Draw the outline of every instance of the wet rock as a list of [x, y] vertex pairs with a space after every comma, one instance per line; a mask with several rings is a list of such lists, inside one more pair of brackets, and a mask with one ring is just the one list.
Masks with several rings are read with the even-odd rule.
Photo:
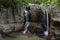
[[32, 19], [29, 19], [33, 22], [42, 22], [44, 19], [44, 14], [39, 4], [33, 4], [35, 5], [30, 5], [30, 11], [29, 9], [30, 13], [30, 18]]
[[35, 35], [42, 36], [43, 34], [43, 32], [44, 30], [42, 25], [37, 23], [31, 23], [28, 28], [28, 30], [33, 34], [37, 34]]

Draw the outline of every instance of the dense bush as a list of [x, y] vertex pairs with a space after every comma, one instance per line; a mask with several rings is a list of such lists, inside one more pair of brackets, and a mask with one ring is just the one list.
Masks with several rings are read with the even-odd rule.
[[7, 7], [16, 7], [18, 5], [22, 6], [23, 4], [27, 5], [25, 4], [32, 3], [38, 3], [49, 4], [54, 4], [58, 2], [59, 4], [60, 1], [58, 0], [0, 0], [0, 5], [3, 5]]

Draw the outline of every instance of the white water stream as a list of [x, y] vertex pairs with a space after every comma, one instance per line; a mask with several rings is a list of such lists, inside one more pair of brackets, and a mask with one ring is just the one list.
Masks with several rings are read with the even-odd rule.
[[23, 33], [23, 34], [27, 34], [26, 33], [28, 29], [29, 23], [29, 14], [28, 10], [24, 10], [25, 14], [25, 21], [26, 19], [25, 23], [24, 28], [25, 26]]

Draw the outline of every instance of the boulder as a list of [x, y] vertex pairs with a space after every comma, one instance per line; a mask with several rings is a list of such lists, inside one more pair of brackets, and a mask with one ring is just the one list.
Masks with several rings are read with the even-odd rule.
[[44, 19], [44, 15], [43, 11], [40, 6], [39, 4], [35, 4], [30, 6], [30, 11], [29, 9], [30, 13], [30, 18], [32, 19], [29, 19], [33, 22], [42, 22]]
[[13, 31], [14, 29], [14, 25], [6, 24], [0, 24], [1, 30], [2, 31], [4, 32], [2, 33], [9, 33]]
[[18, 31], [23, 29], [23, 27], [24, 23], [19, 23], [15, 24], [0, 24], [0, 32], [6, 33], [10, 33], [14, 31]]
[[28, 28], [29, 31], [33, 34], [35, 34], [39, 36], [42, 36], [43, 34], [44, 29], [41, 23], [35, 23], [31, 22]]

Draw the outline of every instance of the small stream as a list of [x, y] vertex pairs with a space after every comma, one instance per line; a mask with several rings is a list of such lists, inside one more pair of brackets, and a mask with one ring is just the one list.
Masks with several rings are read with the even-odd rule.
[[25, 14], [25, 19], [24, 28], [25, 26], [23, 33], [23, 34], [27, 34], [26, 33], [28, 29], [29, 23], [29, 11], [26, 9], [24, 10]]
[[45, 15], [45, 27], [46, 31], [45, 29], [44, 34], [45, 37], [48, 36], [48, 32], [49, 28], [48, 30], [49, 26], [49, 19], [47, 18], [49, 18], [48, 14], [48, 10], [46, 8]]

